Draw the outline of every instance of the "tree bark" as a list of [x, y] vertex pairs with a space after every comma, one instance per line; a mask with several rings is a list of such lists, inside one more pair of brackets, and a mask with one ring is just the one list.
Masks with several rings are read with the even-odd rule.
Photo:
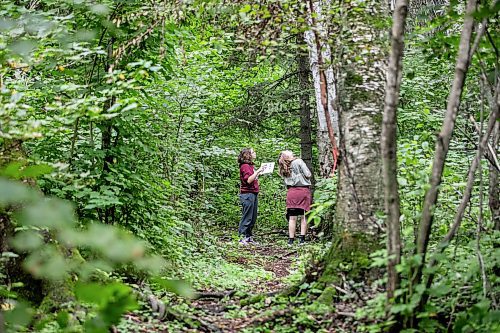
[[419, 225], [416, 249], [416, 254], [422, 257], [413, 274], [412, 285], [416, 286], [421, 279], [431, 229], [434, 215], [434, 208], [437, 202], [439, 185], [440, 185], [446, 157], [459, 108], [464, 84], [469, 65], [471, 45], [471, 40], [474, 23], [472, 15], [475, 9], [477, 0], [469, 0], [467, 3], [467, 8], [463, 27], [461, 35], [453, 83], [447, 103], [447, 108], [441, 131], [437, 139], [430, 183], [430, 187], [425, 196], [422, 211], [422, 217]]
[[[316, 271], [312, 278], [325, 288], [320, 298], [327, 302], [331, 297], [331, 291], [341, 274], [346, 274], [355, 279], [360, 279], [371, 272], [367, 264], [370, 260], [368, 255], [380, 248], [379, 235], [382, 228], [375, 214], [383, 210], [383, 194], [380, 146], [385, 76], [385, 43], [381, 29], [374, 17], [385, 16], [387, 11], [382, 9], [383, 5], [379, 0], [359, 1], [344, 0], [334, 4], [337, 7], [330, 10], [328, 20], [336, 22], [341, 21], [343, 28], [337, 39], [343, 43], [335, 48], [343, 55], [337, 54], [332, 58], [341, 59], [338, 65], [341, 70], [336, 78], [338, 96], [335, 101], [340, 117], [340, 153], [336, 207], [333, 226], [336, 230], [332, 245], [320, 263], [315, 267]], [[370, 55], [359, 57], [359, 50], [364, 50]], [[346, 272], [340, 263], [350, 267]]]
[[[372, 0], [362, 4], [361, 11], [359, 3], [345, 1], [342, 5], [345, 14], [344, 23], [344, 29], [350, 33], [345, 37], [346, 43], [342, 76], [339, 80], [340, 122], [340, 157], [336, 212], [336, 221], [343, 229], [351, 232], [374, 235], [383, 229], [377, 220], [376, 213], [383, 210], [383, 193], [381, 156], [380, 145], [385, 75], [385, 47], [381, 37], [382, 33], [381, 29], [373, 24], [373, 17], [384, 16], [386, 12], [379, 1]], [[364, 50], [370, 54], [359, 58], [359, 50]], [[355, 62], [347, 61], [356, 58]]]
[[[101, 143], [101, 148], [104, 154], [103, 164], [103, 168], [101, 176], [102, 179], [105, 179], [110, 170], [110, 166], [113, 164], [112, 143], [112, 135], [113, 123], [112, 119], [103, 121], [105, 122], [100, 126], [102, 134]], [[105, 64], [105, 68], [106, 72], [112, 70], [113, 62], [113, 49], [114, 39], [115, 38], [111, 37], [107, 49], [107, 58]], [[114, 216], [115, 206], [105, 207], [104, 211], [103, 222], [106, 224], [114, 224]], [[107, 101], [104, 104], [104, 114], [114, 103], [114, 97], [109, 97]]]
[[399, 275], [396, 270], [396, 265], [400, 264], [401, 258], [400, 211], [400, 201], [398, 189], [397, 174], [397, 111], [402, 73], [402, 63], [404, 48], [404, 37], [405, 25], [408, 7], [408, 0], [397, 0], [395, 6], [391, 38], [392, 42], [391, 50], [387, 72], [385, 102], [382, 129], [381, 146], [383, 171], [384, 189], [387, 235], [387, 248], [389, 259], [387, 267], [388, 275], [387, 288], [387, 299], [393, 299], [395, 290], [399, 287]]
[[[495, 230], [500, 231], [500, 182], [499, 173], [497, 169], [491, 163], [489, 166], [489, 206], [491, 213], [493, 224]], [[492, 147], [494, 148], [496, 156], [498, 156], [498, 149], [500, 134], [500, 122], [497, 121], [494, 128], [492, 136]]]
[[314, 192], [315, 184], [312, 151], [312, 138], [311, 115], [309, 96], [311, 86], [310, 86], [308, 62], [308, 58], [307, 55], [300, 53], [297, 58], [299, 73], [298, 77], [299, 81], [300, 93], [299, 97], [300, 101], [300, 133], [301, 157], [313, 174], [311, 180], [312, 184], [312, 189]]
[[331, 59], [331, 49], [329, 44], [325, 42], [326, 38], [326, 31], [324, 17], [328, 15], [328, 8], [324, 8], [323, 5], [329, 6], [330, 2], [329, 0], [325, 2], [308, 0], [309, 14], [311, 29], [305, 33], [304, 37], [309, 49], [309, 54], [310, 66], [314, 84], [315, 91], [316, 107], [318, 119], [317, 138], [319, 166], [319, 170], [321, 178], [328, 178], [332, 173], [334, 166], [334, 159], [332, 153], [332, 132], [337, 143], [339, 139], [339, 119], [337, 110], [334, 107], [334, 102], [336, 98], [335, 79], [333, 68], [331, 64], [325, 64], [324, 59]]
[[[5, 139], [3, 143], [0, 147], [0, 169], [2, 169], [10, 164], [10, 163], [19, 161], [20, 162], [25, 161], [25, 154], [22, 145], [22, 141], [18, 139], [9, 140]], [[1, 211], [0, 209], [0, 254], [3, 252], [8, 251], [9, 247], [8, 244], [7, 239], [13, 232], [13, 228], [11, 222], [11, 217], [9, 212]]]
[[[44, 296], [44, 288], [41, 280], [35, 279], [22, 268], [22, 263], [26, 256], [25, 254], [18, 254], [18, 257], [8, 258], [4, 261], [0, 263], [0, 270], [4, 276], [0, 279], [0, 283], [4, 285], [9, 285], [14, 282], [23, 282], [25, 287], [17, 290], [19, 295], [35, 303], [41, 302]], [[18, 162], [25, 163], [26, 159], [26, 154], [23, 145], [23, 141], [19, 139], [14, 139], [10, 140], [6, 139], [0, 147], [0, 170], [12, 163]], [[13, 213], [16, 207], [10, 207], [3, 209], [0, 208], [0, 254], [3, 252], [16, 252], [9, 245], [9, 240], [15, 233], [15, 229], [12, 220]], [[35, 182], [31, 179], [23, 180], [31, 186], [35, 186]], [[2, 327], [0, 325], [0, 332]]]

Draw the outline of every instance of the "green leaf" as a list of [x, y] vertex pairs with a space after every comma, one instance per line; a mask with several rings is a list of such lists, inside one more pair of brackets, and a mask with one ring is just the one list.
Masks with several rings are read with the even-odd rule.
[[68, 228], [75, 224], [75, 219], [73, 207], [69, 202], [58, 199], [44, 199], [46, 200], [41, 200], [25, 208], [20, 215], [21, 220], [24, 225], [42, 227], [46, 227], [60, 229]]
[[10, 44], [7, 48], [11, 50], [14, 54], [21, 56], [25, 58], [29, 57], [34, 50], [37, 46], [36, 42], [32, 40], [20, 40]]
[[17, 302], [12, 310], [3, 312], [4, 319], [7, 327], [13, 328], [16, 326], [27, 327], [32, 320], [34, 312], [26, 303], [22, 302]]
[[443, 284], [439, 284], [441, 285], [434, 286], [431, 288], [428, 291], [431, 296], [440, 297], [441, 297], [448, 294], [452, 291], [452, 289], [449, 285]]
[[59, 327], [63, 329], [67, 327], [69, 322], [70, 317], [67, 311], [62, 311], [58, 313], [56, 317], [56, 320], [59, 325]]
[[20, 170], [25, 164], [26, 163], [18, 162], [14, 162], [10, 163], [0, 171], [0, 175], [6, 177], [15, 179], [19, 179], [21, 174]]
[[14, 248], [20, 251], [32, 251], [38, 248], [44, 244], [41, 233], [37, 231], [33, 230], [25, 230], [17, 233], [11, 241]]
[[97, 304], [99, 307], [98, 312], [98, 316], [87, 321], [84, 326], [86, 332], [106, 332], [113, 325], [118, 323], [125, 312], [134, 310], [138, 308], [138, 304], [132, 293], [132, 289], [121, 283], [117, 282], [105, 285], [94, 283], [78, 283], [75, 288], [75, 294], [79, 300], [86, 302]]
[[63, 279], [67, 276], [67, 272], [72, 268], [69, 264], [69, 260], [57, 249], [55, 245], [46, 245], [41, 249], [30, 254], [23, 263], [23, 266], [29, 273], [38, 278], [42, 278], [50, 280], [59, 280]]
[[78, 299], [84, 302], [92, 303], [100, 306], [104, 306], [109, 303], [113, 301], [117, 295], [129, 295], [132, 293], [132, 289], [128, 286], [122, 283], [116, 282], [105, 285], [97, 283], [86, 283], [78, 282], [75, 287], [75, 294]]
[[25, 202], [31, 201], [35, 199], [39, 196], [34, 190], [23, 184], [19, 182], [8, 180], [4, 178], [0, 178], [0, 206], [5, 206], [15, 204], [19, 204]]
[[90, 9], [93, 13], [98, 15], [101, 16], [105, 16], [109, 14], [111, 10], [110, 9], [109, 7], [104, 4], [95, 4], [90, 7]]
[[159, 278], [155, 278], [151, 281], [159, 285], [168, 291], [179, 295], [188, 298], [193, 298], [195, 294], [191, 286], [186, 281], [180, 280], [175, 280]]
[[485, 5], [481, 6], [479, 10], [476, 11], [472, 14], [474, 18], [478, 20], [483, 20], [481, 19], [492, 17], [496, 15], [496, 13], [500, 11], [500, 3], [496, 2], [494, 7], [492, 8], [487, 2]]
[[247, 4], [240, 9], [240, 13], [247, 13], [251, 11], [252, 7], [250, 4]]
[[40, 164], [36, 165], [28, 166], [27, 167], [21, 170], [21, 177], [32, 178], [37, 178], [42, 175], [51, 173], [54, 169], [50, 166], [45, 164]]

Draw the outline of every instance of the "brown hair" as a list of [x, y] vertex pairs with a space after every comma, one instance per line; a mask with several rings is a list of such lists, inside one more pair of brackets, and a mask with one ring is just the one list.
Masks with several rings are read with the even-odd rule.
[[238, 162], [240, 166], [243, 164], [252, 164], [253, 166], [252, 155], [252, 148], [243, 148], [240, 152], [239, 156], [238, 157]]
[[279, 175], [283, 177], [289, 177], [291, 174], [291, 165], [292, 161], [296, 159], [291, 151], [286, 150], [281, 152], [279, 158], [278, 157], [279, 171]]

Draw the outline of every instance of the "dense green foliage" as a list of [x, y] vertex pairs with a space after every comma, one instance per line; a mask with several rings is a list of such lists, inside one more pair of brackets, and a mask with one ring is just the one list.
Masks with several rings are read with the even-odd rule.
[[[55, 257], [35, 276], [55, 280], [65, 273], [81, 280], [93, 265], [94, 248], [115, 243], [119, 246], [102, 249], [124, 255], [122, 248], [133, 250], [131, 246], [115, 237], [111, 227], [109, 237], [96, 221], [122, 227], [145, 241], [149, 251], [162, 255], [170, 263], [162, 271], [162, 276], [188, 279], [195, 287], [233, 288], [255, 277], [267, 277], [267, 273], [256, 270], [253, 274], [225, 261], [214, 247], [212, 229], [231, 238], [235, 235], [239, 216], [237, 196], [238, 172], [236, 158], [240, 148], [253, 144], [259, 153], [259, 161], [275, 160], [281, 148], [296, 148], [294, 122], [283, 123], [299, 101], [289, 100], [288, 81], [278, 81], [286, 72], [286, 64], [263, 62], [238, 63], [235, 59], [244, 56], [232, 49], [235, 40], [216, 27], [205, 31], [195, 19], [190, 23], [176, 16], [158, 13], [182, 11], [173, 5], [138, 5], [130, 3], [74, 4], [47, 1], [37, 4], [32, 8], [11, 4], [2, 7], [2, 41], [7, 47], [1, 51], [2, 71], [2, 141], [6, 148], [12, 142], [22, 142], [22, 151], [5, 150], [2, 155], [3, 175], [20, 179], [33, 178], [43, 193], [74, 202], [78, 223], [73, 226], [62, 222], [56, 228], [65, 234], [61, 240], [55, 233], [54, 248], [47, 247]], [[263, 189], [260, 202], [261, 228], [269, 228], [284, 222], [283, 193], [279, 178], [261, 179]], [[70, 244], [82, 248], [85, 259], [70, 257], [66, 260], [84, 260], [82, 271], [67, 272], [63, 269], [64, 251], [58, 254], [58, 243], [66, 243], [80, 227], [87, 231]], [[15, 236], [29, 243], [30, 251], [45, 246], [27, 224], [30, 233]], [[117, 315], [128, 308], [127, 301], [105, 299], [99, 300], [77, 297], [85, 302], [120, 305]], [[39, 215], [39, 227], [50, 227], [51, 216]], [[100, 261], [96, 266], [111, 273], [112, 266]], [[236, 277], [217, 283], [219, 277], [230, 273]], [[25, 200], [12, 198], [5, 207]], [[115, 323], [116, 313], [113, 318], [104, 319], [107, 325]], [[2, 186], [2, 193], [8, 196], [10, 189]], [[17, 229], [26, 224], [16, 219]], [[156, 25], [157, 29], [150, 31], [146, 27]]]
[[[241, 148], [251, 146], [257, 153], [257, 163], [275, 161], [283, 148], [299, 152], [300, 108], [296, 55], [303, 46], [295, 44], [306, 23], [296, 1], [283, 1], [283, 14], [240, 1], [224, 6], [209, 1], [165, 2], [44, 0], [40, 1], [5, 1], [0, 6], [0, 231], [3, 252], [0, 262], [0, 295], [7, 331], [68, 332], [108, 332], [111, 326], [133, 330], [122, 314], [141, 312], [146, 306], [141, 297], [145, 285], [176, 311], [193, 314], [185, 298], [195, 290], [236, 290], [247, 297], [258, 284], [277, 279], [255, 255], [242, 254], [236, 243], [239, 217], [237, 156]], [[499, 241], [488, 208], [488, 161], [483, 158], [481, 173], [458, 238], [438, 258], [437, 277], [431, 288], [410, 286], [411, 270], [420, 258], [412, 255], [436, 137], [443, 119], [458, 43], [463, 7], [453, 1], [449, 9], [426, 24], [413, 20], [404, 66], [398, 125], [398, 156], [404, 262], [398, 268], [403, 277], [398, 296], [388, 307], [380, 286], [385, 278], [379, 271], [365, 281], [360, 268], [383, 267], [387, 260], [386, 251], [359, 255], [359, 263], [340, 263], [335, 282], [347, 276], [354, 289], [369, 284], [371, 301], [356, 311], [359, 330], [378, 332], [389, 326], [395, 315], [404, 320], [411, 318], [424, 291], [431, 299], [420, 313], [420, 331], [491, 332], [499, 329], [498, 293]], [[498, 77], [497, 35], [491, 34], [479, 44], [478, 58], [473, 61], [463, 98], [464, 109], [459, 118], [440, 190], [431, 243], [432, 251], [448, 230], [464, 190], [468, 166], [479, 139], [469, 117], [485, 119], [487, 106], [478, 81], [483, 69], [493, 87]], [[280, 318], [262, 324], [262, 331], [318, 331], [335, 321], [317, 319], [335, 311], [335, 302], [350, 302], [355, 292], [339, 295], [334, 287], [301, 278], [319, 274], [314, 269], [330, 244], [325, 241], [343, 237], [342, 229], [335, 235], [328, 235], [295, 258], [291, 275], [282, 281], [300, 288], [294, 295], [248, 298], [237, 308], [230, 309], [230, 316], [244, 317], [252, 304], [258, 310], [271, 306], [275, 314], [293, 304], [292, 321]], [[258, 234], [286, 228], [284, 188], [277, 174], [260, 176]], [[318, 181], [311, 221], [317, 227], [335, 206], [336, 177]], [[482, 6], [477, 19], [490, 18], [493, 27], [499, 20]], [[172, 320], [170, 330], [181, 329], [182, 320]], [[257, 23], [270, 18], [276, 19], [262, 28]], [[20, 266], [16, 276], [3, 273]], [[284, 247], [284, 236], [276, 244]]]

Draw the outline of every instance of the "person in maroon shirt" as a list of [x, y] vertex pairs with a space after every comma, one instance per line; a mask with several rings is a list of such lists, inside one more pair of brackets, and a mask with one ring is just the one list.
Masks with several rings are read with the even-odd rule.
[[254, 242], [252, 235], [252, 230], [255, 224], [257, 218], [258, 196], [259, 190], [258, 175], [262, 172], [262, 168], [255, 170], [254, 167], [254, 161], [256, 157], [255, 151], [251, 148], [243, 148], [238, 157], [238, 162], [240, 166], [240, 202], [242, 206], [242, 217], [240, 222], [238, 231], [241, 238], [240, 244], [245, 245]]

